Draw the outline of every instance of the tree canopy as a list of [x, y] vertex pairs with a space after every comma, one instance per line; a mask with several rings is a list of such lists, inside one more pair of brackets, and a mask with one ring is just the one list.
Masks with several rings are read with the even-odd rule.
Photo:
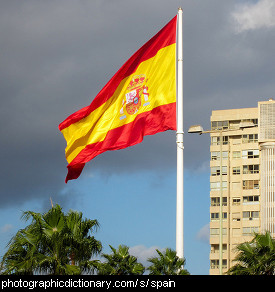
[[30, 211], [24, 212], [22, 218], [27, 221], [31, 219], [31, 223], [25, 228], [18, 231], [8, 244], [8, 251], [3, 255], [2, 264], [3, 274], [26, 274], [30, 275], [40, 273], [44, 274], [65, 275], [80, 274], [94, 269], [93, 261], [91, 261], [91, 256], [100, 253], [102, 246], [100, 241], [96, 240], [92, 234], [99, 224], [96, 220], [86, 219], [81, 212], [74, 211], [70, 211], [65, 215], [61, 207], [57, 204], [44, 214], [37, 213]]
[[249, 242], [245, 242], [238, 245], [236, 249], [237, 255], [234, 260], [236, 263], [227, 273], [230, 275], [275, 275], [275, 240], [271, 236], [269, 232], [264, 233], [266, 234], [255, 234], [254, 238]]

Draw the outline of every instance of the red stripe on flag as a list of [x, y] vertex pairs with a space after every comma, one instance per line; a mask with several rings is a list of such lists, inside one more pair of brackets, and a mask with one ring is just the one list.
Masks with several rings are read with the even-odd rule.
[[75, 123], [89, 115], [93, 111], [107, 101], [111, 97], [112, 97], [115, 91], [123, 79], [134, 73], [137, 68], [138, 68], [139, 64], [155, 56], [159, 50], [176, 42], [176, 32], [177, 16], [176, 16], [154, 36], [139, 49], [117, 72], [103, 88], [94, 99], [90, 105], [74, 113], [64, 120], [59, 126], [60, 131], [74, 123]]
[[130, 123], [109, 131], [103, 141], [91, 144], [86, 146], [67, 167], [68, 169], [68, 173], [65, 182], [69, 180], [78, 178], [82, 171], [86, 163], [98, 155], [109, 150], [119, 150], [142, 142], [144, 136], [151, 135], [168, 130], [176, 130], [176, 103], [173, 103], [160, 106], [155, 108], [151, 111], [139, 114], [134, 121]]

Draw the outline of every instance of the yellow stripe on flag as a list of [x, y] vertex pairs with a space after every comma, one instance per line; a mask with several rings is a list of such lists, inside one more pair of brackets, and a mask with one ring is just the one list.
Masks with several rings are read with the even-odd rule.
[[[85, 118], [63, 129], [62, 132], [67, 142], [66, 157], [69, 164], [88, 144], [103, 141], [109, 131], [134, 121], [137, 115], [150, 111], [159, 106], [176, 102], [175, 71], [175, 57], [176, 45], [172, 44], [159, 50], [155, 56], [141, 63], [133, 74], [122, 80], [112, 97], [99, 107], [93, 111]], [[142, 83], [141, 86], [146, 87], [146, 90], [140, 89], [140, 102], [137, 112], [129, 115], [128, 111], [135, 110], [135, 102], [132, 110], [130, 103], [126, 104], [127, 102], [126, 94], [128, 94], [128, 103], [131, 96], [131, 91], [135, 92], [135, 84], [129, 86], [130, 82], [136, 77]], [[137, 84], [137, 87], [141, 84]]]

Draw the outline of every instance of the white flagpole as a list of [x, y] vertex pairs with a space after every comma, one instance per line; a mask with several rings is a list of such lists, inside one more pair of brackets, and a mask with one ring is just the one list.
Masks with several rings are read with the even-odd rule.
[[177, 152], [177, 192], [176, 215], [176, 251], [178, 257], [183, 258], [184, 256], [184, 236], [183, 232], [184, 228], [183, 224], [184, 220], [183, 216], [184, 212], [183, 191], [183, 152], [184, 148], [183, 143], [183, 89], [183, 48], [182, 25], [182, 8], [178, 8], [178, 13], [177, 39], [177, 56], [178, 60], [177, 65], [177, 130], [176, 134]]

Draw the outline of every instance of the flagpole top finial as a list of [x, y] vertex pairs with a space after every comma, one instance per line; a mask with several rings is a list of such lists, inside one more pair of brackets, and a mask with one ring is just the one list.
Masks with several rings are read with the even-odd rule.
[[182, 7], [180, 7], [179, 6], [178, 11], [182, 10]]

